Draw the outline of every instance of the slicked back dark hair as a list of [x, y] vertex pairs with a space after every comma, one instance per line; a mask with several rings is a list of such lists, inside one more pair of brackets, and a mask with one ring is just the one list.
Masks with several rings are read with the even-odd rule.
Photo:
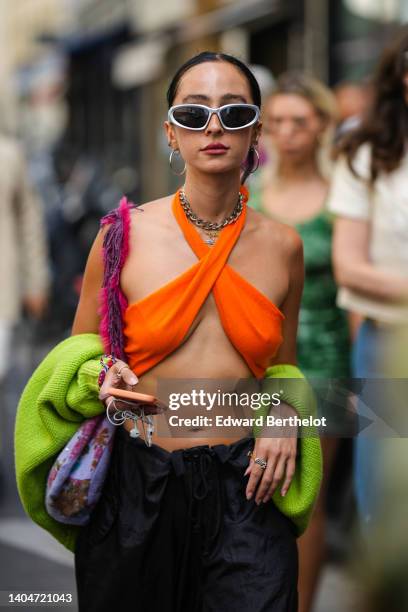
[[[231, 55], [225, 53], [209, 51], [204, 51], [192, 57], [183, 64], [179, 68], [171, 81], [167, 91], [167, 101], [169, 109], [173, 104], [181, 78], [190, 68], [208, 62], [227, 62], [237, 68], [247, 80], [250, 90], [253, 102], [251, 102], [261, 108], [261, 94], [259, 85], [254, 75], [247, 65], [239, 59]], [[242, 185], [249, 175], [255, 161], [255, 155], [251, 149], [248, 155], [244, 172], [241, 178]]]

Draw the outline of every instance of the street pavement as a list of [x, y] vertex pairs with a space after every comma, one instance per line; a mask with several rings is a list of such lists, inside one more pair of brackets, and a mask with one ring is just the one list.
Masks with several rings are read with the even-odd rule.
[[[13, 435], [16, 406], [22, 390], [35, 365], [51, 347], [31, 349], [20, 337], [15, 346], [14, 363], [6, 384], [1, 393], [3, 408], [0, 413], [1, 450], [0, 459], [0, 609], [4, 604], [5, 592], [71, 593], [74, 601], [73, 605], [47, 606], [30, 606], [26, 604], [18, 608], [26, 610], [77, 610], [73, 555], [42, 529], [27, 518], [19, 500], [14, 478]], [[357, 590], [355, 584], [342, 565], [330, 563], [326, 566], [321, 581], [315, 612], [359, 612], [357, 604]]]

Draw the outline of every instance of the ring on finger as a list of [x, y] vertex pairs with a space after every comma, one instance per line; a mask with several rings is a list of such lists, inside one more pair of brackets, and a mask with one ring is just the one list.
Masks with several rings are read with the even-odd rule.
[[129, 368], [130, 367], [126, 364], [121, 367], [121, 368], [117, 370], [116, 374], [118, 378], [121, 378], [123, 369]]
[[255, 458], [254, 462], [260, 466], [263, 470], [265, 470], [267, 466], [267, 462], [264, 458], [260, 458], [259, 457]]

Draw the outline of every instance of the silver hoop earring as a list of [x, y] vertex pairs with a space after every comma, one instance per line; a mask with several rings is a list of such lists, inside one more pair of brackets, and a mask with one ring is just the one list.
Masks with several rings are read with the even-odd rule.
[[258, 150], [254, 147], [256, 146], [251, 146], [251, 148], [255, 154], [256, 158], [256, 163], [254, 167], [252, 168], [251, 169], [250, 174], [254, 173], [258, 168], [260, 163], [260, 158]]
[[172, 149], [171, 154], [170, 152], [169, 163], [170, 167], [173, 173], [178, 176], [182, 176], [186, 171], [186, 165], [184, 162], [184, 167], [182, 171], [180, 172], [175, 171], [172, 164], [173, 160], [173, 156], [176, 152], [180, 157], [181, 160], [181, 155], [178, 149]]

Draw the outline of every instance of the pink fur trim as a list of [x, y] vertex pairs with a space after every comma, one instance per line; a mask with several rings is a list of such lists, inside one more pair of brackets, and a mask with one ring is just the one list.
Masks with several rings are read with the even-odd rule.
[[121, 213], [123, 224], [123, 239], [121, 253], [120, 269], [118, 272], [119, 276], [124, 263], [126, 260], [129, 253], [129, 247], [130, 225], [131, 221], [130, 212], [130, 204], [125, 196], [120, 200], [119, 211], [120, 215]]
[[104, 279], [103, 286], [99, 294], [99, 306], [98, 311], [100, 318], [99, 331], [106, 353], [113, 353], [119, 358], [124, 356], [122, 321], [123, 314], [128, 304], [127, 300], [120, 287], [120, 276], [123, 265], [129, 253], [130, 222], [131, 224], [130, 209], [135, 206], [123, 196], [117, 208], [101, 219], [101, 226], [111, 225], [105, 235], [103, 249], [104, 271]]
[[108, 292], [106, 287], [101, 287], [99, 294], [99, 304], [98, 313], [100, 317], [99, 331], [102, 341], [104, 348], [105, 355], [111, 353], [111, 344], [109, 330], [109, 320], [108, 297]]

